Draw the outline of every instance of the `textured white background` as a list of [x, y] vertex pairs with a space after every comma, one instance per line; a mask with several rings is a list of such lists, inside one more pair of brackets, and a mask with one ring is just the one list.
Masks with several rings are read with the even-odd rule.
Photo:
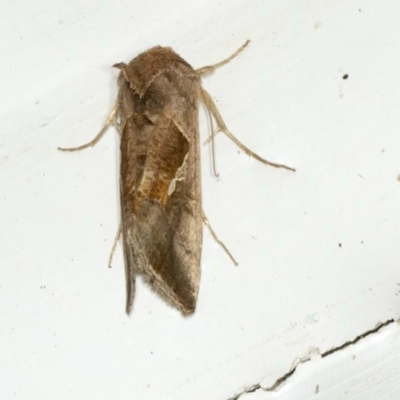
[[[400, 111], [400, 4], [395, 1], [204, 1], [88, 1], [13, 0], [0, 5], [0, 116], [0, 398], [5, 399], [108, 399], [219, 400], [231, 398], [243, 388], [259, 384], [268, 389], [299, 360], [341, 345], [381, 323], [400, 316], [400, 181]], [[185, 318], [163, 302], [140, 281], [131, 318], [124, 314], [125, 290], [122, 250], [119, 245], [111, 271], [106, 264], [119, 221], [118, 170], [118, 138], [113, 128], [95, 148], [77, 153], [60, 153], [55, 148], [81, 145], [96, 136], [116, 98], [116, 70], [109, 67], [116, 62], [127, 61], [155, 44], [170, 46], [196, 68], [222, 60], [248, 39], [252, 42], [239, 57], [204, 80], [204, 87], [213, 95], [230, 130], [248, 146], [266, 158], [296, 167], [297, 173], [269, 168], [245, 156], [221, 133], [216, 139], [218, 178], [211, 176], [209, 148], [202, 147], [204, 208], [215, 230], [241, 264], [236, 268], [205, 229], [202, 262], [202, 278], [197, 311], [193, 317]], [[309, 399], [318, 383], [306, 381], [326, 368], [326, 359], [314, 358], [272, 394], [275, 399]], [[399, 329], [395, 323], [377, 335], [383, 340], [364, 340], [362, 345], [384, 364], [392, 350], [399, 354]], [[375, 376], [386, 398], [399, 398], [395, 393], [400, 361], [394, 360], [398, 369], [378, 368]], [[328, 400], [342, 395], [323, 391], [336, 383], [328, 368], [318, 394]], [[351, 357], [344, 356], [332, 368], [355, 375]], [[375, 386], [364, 386], [362, 378], [353, 389], [376, 400]], [[259, 390], [242, 398], [264, 399], [272, 393]], [[201, 116], [202, 141], [208, 134], [205, 116]], [[384, 378], [389, 369], [394, 373], [394, 380]]]

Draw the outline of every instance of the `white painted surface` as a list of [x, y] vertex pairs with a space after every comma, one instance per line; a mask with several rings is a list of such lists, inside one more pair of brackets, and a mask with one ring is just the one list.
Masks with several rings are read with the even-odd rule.
[[274, 399], [297, 400], [320, 400], [343, 399], [349, 400], [360, 399], [366, 400], [387, 399], [400, 399], [400, 329], [398, 323], [394, 322], [372, 335], [362, 339], [357, 343], [323, 358], [317, 355], [299, 365], [295, 373], [278, 391], [270, 392], [265, 388], [261, 387], [253, 392], [243, 394], [240, 400], [265, 400]]
[[[0, 152], [1, 229], [0, 234], [0, 398], [43, 399], [227, 399], [245, 387], [260, 383], [267, 388], [289, 371], [295, 361], [317, 350], [321, 353], [345, 343], [382, 322], [399, 317], [400, 203], [400, 142], [399, 138], [400, 34], [398, 2], [353, 1], [339, 2], [303, 1], [198, 1], [68, 2], [40, 0], [32, 4], [19, 0], [1, 5], [0, 39], [3, 51], [0, 60], [1, 111]], [[217, 143], [218, 180], [211, 175], [208, 147], [203, 147], [203, 205], [214, 228], [241, 264], [236, 268], [205, 230], [202, 264], [202, 279], [197, 312], [186, 320], [139, 282], [132, 318], [124, 315], [124, 278], [122, 252], [119, 246], [111, 271], [105, 266], [119, 221], [118, 192], [118, 138], [112, 129], [96, 147], [81, 153], [65, 154], [56, 151], [57, 147], [83, 144], [97, 134], [115, 99], [117, 71], [109, 67], [116, 62], [127, 61], [154, 44], [169, 45], [196, 68], [219, 61], [235, 51], [248, 38], [253, 42], [238, 58], [203, 81], [205, 88], [213, 95], [230, 130], [247, 145], [265, 158], [297, 167], [296, 174], [268, 168], [242, 154], [220, 133]], [[273, 398], [288, 398], [286, 385]], [[208, 137], [206, 123], [201, 123], [202, 138]], [[294, 376], [301, 387], [301, 370]], [[344, 369], [351, 362], [343, 356]]]

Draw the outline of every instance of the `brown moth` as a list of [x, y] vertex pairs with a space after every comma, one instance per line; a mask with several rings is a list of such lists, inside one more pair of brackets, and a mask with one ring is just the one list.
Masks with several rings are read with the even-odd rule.
[[140, 274], [163, 299], [186, 315], [195, 312], [200, 280], [200, 264], [202, 244], [202, 226], [204, 221], [216, 238], [202, 210], [198, 118], [198, 103], [201, 99], [218, 125], [218, 131], [222, 131], [249, 155], [266, 164], [294, 171], [291, 167], [266, 161], [249, 150], [228, 131], [211, 97], [201, 86], [201, 77], [227, 63], [247, 46], [248, 41], [228, 59], [217, 64], [195, 70], [169, 47], [154, 47], [140, 54], [127, 64], [121, 62], [113, 66], [120, 69], [118, 81], [119, 90], [117, 104], [99, 135], [88, 144], [75, 148], [59, 150], [73, 151], [92, 146], [99, 140], [109, 126], [117, 117], [120, 136], [120, 192], [123, 242], [125, 262], [127, 297], [126, 310], [129, 315], [132, 309], [135, 287], [135, 275]]

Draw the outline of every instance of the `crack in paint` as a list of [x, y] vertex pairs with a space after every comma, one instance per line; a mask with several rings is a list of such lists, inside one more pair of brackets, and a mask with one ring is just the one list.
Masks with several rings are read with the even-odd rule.
[[[270, 392], [275, 390], [279, 388], [284, 382], [294, 374], [298, 366], [311, 360], [312, 356], [316, 354], [315, 349], [312, 353], [305, 357], [297, 359], [294, 364], [286, 374], [281, 377], [277, 379], [273, 385], [267, 388], [263, 388], [260, 383], [247, 387], [243, 388], [240, 392], [234, 396], [229, 398], [228, 400], [238, 400], [243, 394], [252, 393], [258, 390], [262, 390], [266, 392]], [[348, 341], [341, 345], [328, 350], [321, 354], [321, 358], [324, 358], [328, 356], [344, 349], [350, 346], [355, 344], [366, 337], [367, 337], [380, 331], [384, 327], [396, 322], [393, 318], [382, 323], [377, 324], [375, 328], [369, 330], [358, 336], [355, 339]]]

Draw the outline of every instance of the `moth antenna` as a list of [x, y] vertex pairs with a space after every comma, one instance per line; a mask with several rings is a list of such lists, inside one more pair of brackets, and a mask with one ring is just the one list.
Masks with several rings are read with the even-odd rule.
[[246, 46], [250, 43], [250, 40], [247, 40], [237, 51], [230, 56], [222, 61], [212, 65], [203, 67], [196, 70], [197, 73], [201, 76], [203, 76], [213, 72], [214, 71], [218, 68], [225, 65], [231, 61], [234, 58], [242, 51], [243, 51]]
[[215, 146], [214, 137], [216, 133], [214, 130], [213, 123], [213, 119], [209, 109], [206, 107], [207, 114], [208, 116], [210, 129], [212, 133], [211, 134], [208, 138], [203, 144], [204, 144], [208, 143], [211, 139], [211, 146], [212, 166], [213, 172], [217, 178], [220, 174], [216, 171], [215, 154]]
[[212, 159], [213, 171], [216, 177], [219, 177], [219, 173], [216, 171], [215, 156], [215, 146], [214, 133], [212, 133], [211, 146]]

